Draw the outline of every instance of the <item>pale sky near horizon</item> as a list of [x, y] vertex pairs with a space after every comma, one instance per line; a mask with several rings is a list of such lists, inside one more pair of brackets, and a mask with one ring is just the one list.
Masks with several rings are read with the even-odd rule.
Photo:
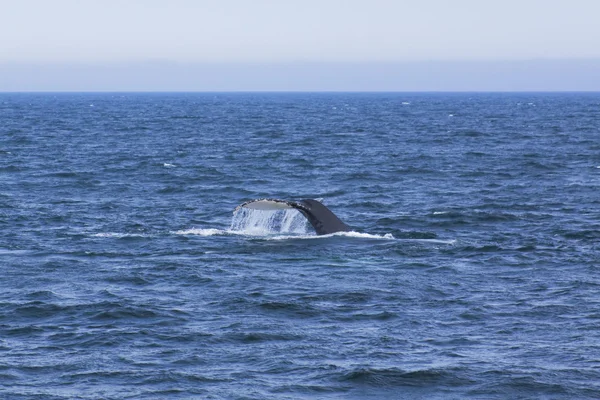
[[0, 0], [0, 65], [34, 65], [38, 67], [61, 65], [111, 65], [127, 63], [157, 62], [187, 64], [228, 64], [337, 63], [476, 62], [528, 60], [600, 60], [600, 0], [506, 0], [501, 1], [465, 0], [301, 0], [86, 0]]
[[302, 0], [196, 0], [27, 0], [11, 1], [1, 0], [0, 28], [0, 62], [102, 62], [156, 60], [192, 62], [389, 61], [456, 60], [503, 60], [553, 58], [600, 58], [600, 0], [506, 0], [500, 1], [454, 0]]

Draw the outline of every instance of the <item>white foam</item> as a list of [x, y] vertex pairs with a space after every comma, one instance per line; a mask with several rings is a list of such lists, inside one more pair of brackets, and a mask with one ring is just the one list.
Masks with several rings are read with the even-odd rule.
[[149, 235], [141, 234], [131, 234], [127, 233], [109, 232], [101, 232], [103, 233], [98, 233], [90, 235], [93, 237], [108, 238], [116, 238], [135, 237], [146, 237]]
[[429, 244], [434, 244], [453, 245], [457, 242], [456, 239], [449, 240], [437, 239], [423, 239], [401, 238], [395, 238], [392, 234], [388, 233], [383, 235], [364, 233], [353, 231], [349, 231], [347, 232], [337, 232], [332, 234], [320, 235], [279, 235], [265, 236], [264, 240], [283, 240], [298, 239], [303, 240], [307, 239], [312, 240], [320, 240], [335, 237], [343, 237], [360, 239], [379, 240], [385, 240], [407, 242], [413, 242]]
[[208, 237], [211, 236], [224, 236], [233, 235], [255, 237], [267, 237], [273, 234], [262, 229], [249, 229], [241, 231], [241, 230], [220, 229], [210, 228], [192, 228], [190, 229], [181, 230], [175, 231], [170, 231], [171, 234], [188, 236], [191, 235]]
[[242, 231], [230, 230], [225, 230], [209, 228], [205, 229], [198, 229], [194, 228], [192, 229], [181, 230], [172, 232], [173, 234], [180, 235], [214, 236], [236, 235], [259, 238], [267, 240], [283, 240], [298, 239], [302, 240], [323, 239], [334, 237], [344, 237], [364, 239], [391, 240], [395, 240], [392, 234], [379, 235], [350, 231], [352, 232], [338, 232], [331, 234], [324, 235], [308, 234], [274, 234], [271, 232], [260, 229], [251, 229]]
[[301, 239], [323, 239], [335, 237], [344, 237], [364, 239], [389, 240], [395, 240], [392, 234], [379, 235], [373, 234], [363, 233], [352, 231], [348, 231], [346, 232], [338, 232], [330, 234], [322, 235], [318, 235], [314, 234], [310, 235], [276, 235], [265, 237], [266, 240], [278, 240]]
[[211, 228], [205, 229], [198, 229], [194, 228], [192, 229], [180, 230], [172, 232], [173, 234], [180, 235], [189, 235], [208, 236], [212, 236], [225, 235], [231, 232], [230, 231], [218, 229]]
[[18, 250], [4, 249], [0, 249], [0, 255], [22, 255], [31, 253], [31, 251], [29, 250]]
[[167, 163], [163, 163], [163, 166], [167, 168], [173, 168], [176, 166], [173, 164]]
[[398, 239], [398, 240], [414, 242], [428, 243], [433, 244], [438, 244], [453, 245], [457, 242], [456, 239], [449, 240], [435, 239]]
[[356, 239], [383, 240], [389, 240], [407, 242], [415, 242], [431, 244], [455, 245], [456, 240], [427, 239], [395, 238], [392, 234], [388, 233], [383, 235], [358, 232], [354, 231], [342, 232], [338, 232], [331, 234], [321, 235], [317, 235], [313, 233], [295, 234], [280, 234], [267, 230], [259, 228], [240, 230], [229, 230], [210, 228], [191, 228], [191, 229], [172, 231], [171, 233], [177, 235], [193, 235], [206, 237], [215, 236], [225, 236], [234, 235], [260, 239], [269, 241], [290, 240], [322, 240], [335, 237], [344, 237]]
[[337, 232], [330, 235], [331, 236], [341, 236], [357, 238], [376, 239], [393, 240], [395, 239], [393, 235], [389, 233], [382, 235], [373, 234], [357, 232], [353, 231], [348, 231], [350, 232]]

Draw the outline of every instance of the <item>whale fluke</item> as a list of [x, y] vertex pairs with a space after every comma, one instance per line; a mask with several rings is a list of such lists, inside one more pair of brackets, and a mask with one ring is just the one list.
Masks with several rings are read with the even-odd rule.
[[259, 210], [271, 210], [294, 209], [298, 210], [304, 215], [315, 230], [317, 235], [321, 235], [344, 231], [352, 230], [343, 222], [329, 209], [317, 200], [311, 199], [306, 199], [298, 201], [291, 201], [276, 199], [265, 199], [253, 200], [246, 202], [237, 207], [234, 211], [235, 212], [241, 208], [245, 208]]

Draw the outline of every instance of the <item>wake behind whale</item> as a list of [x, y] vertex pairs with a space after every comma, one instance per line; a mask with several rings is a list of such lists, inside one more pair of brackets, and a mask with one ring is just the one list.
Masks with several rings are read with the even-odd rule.
[[354, 231], [319, 201], [312, 199], [307, 199], [299, 201], [291, 201], [276, 199], [258, 199], [243, 203], [235, 208], [229, 229], [202, 228], [181, 230], [173, 233], [181, 235], [214, 236], [242, 236], [267, 240], [310, 239], [338, 237], [365, 239], [388, 240], [434, 244], [443, 244], [452, 245], [456, 243], [455, 239], [450, 240], [411, 238], [396, 239], [391, 233], [375, 234]]
[[[397, 240], [390, 232], [382, 235], [357, 232], [353, 230], [318, 200], [308, 199], [293, 201], [263, 198], [245, 202], [235, 208], [230, 230], [221, 232], [227, 234], [237, 234], [255, 236], [262, 236], [276, 240], [281, 239], [300, 238], [305, 239], [323, 237], [340, 236], [364, 239], [378, 239]], [[403, 239], [410, 241], [443, 244], [454, 244], [456, 240], [418, 239]]]
[[339, 236], [351, 238], [386, 240], [399, 240], [403, 241], [453, 245], [457, 240], [450, 240], [411, 238], [396, 239], [391, 233], [379, 234], [373, 234], [354, 231], [319, 201], [312, 199], [307, 199], [299, 201], [292, 201], [276, 199], [257, 199], [243, 203], [235, 208], [229, 229], [202, 228], [181, 230], [173, 233], [183, 235], [216, 236], [240, 235], [269, 240], [308, 239], [326, 238]]

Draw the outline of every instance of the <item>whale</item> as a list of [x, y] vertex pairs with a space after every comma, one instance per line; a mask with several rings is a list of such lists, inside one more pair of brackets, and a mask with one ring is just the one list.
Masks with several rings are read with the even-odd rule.
[[296, 209], [305, 217], [315, 230], [317, 235], [323, 235], [348, 231], [352, 229], [339, 219], [333, 212], [320, 202], [314, 199], [305, 199], [297, 201], [264, 198], [247, 201], [235, 208], [234, 213], [243, 208], [257, 210], [275, 210]]

